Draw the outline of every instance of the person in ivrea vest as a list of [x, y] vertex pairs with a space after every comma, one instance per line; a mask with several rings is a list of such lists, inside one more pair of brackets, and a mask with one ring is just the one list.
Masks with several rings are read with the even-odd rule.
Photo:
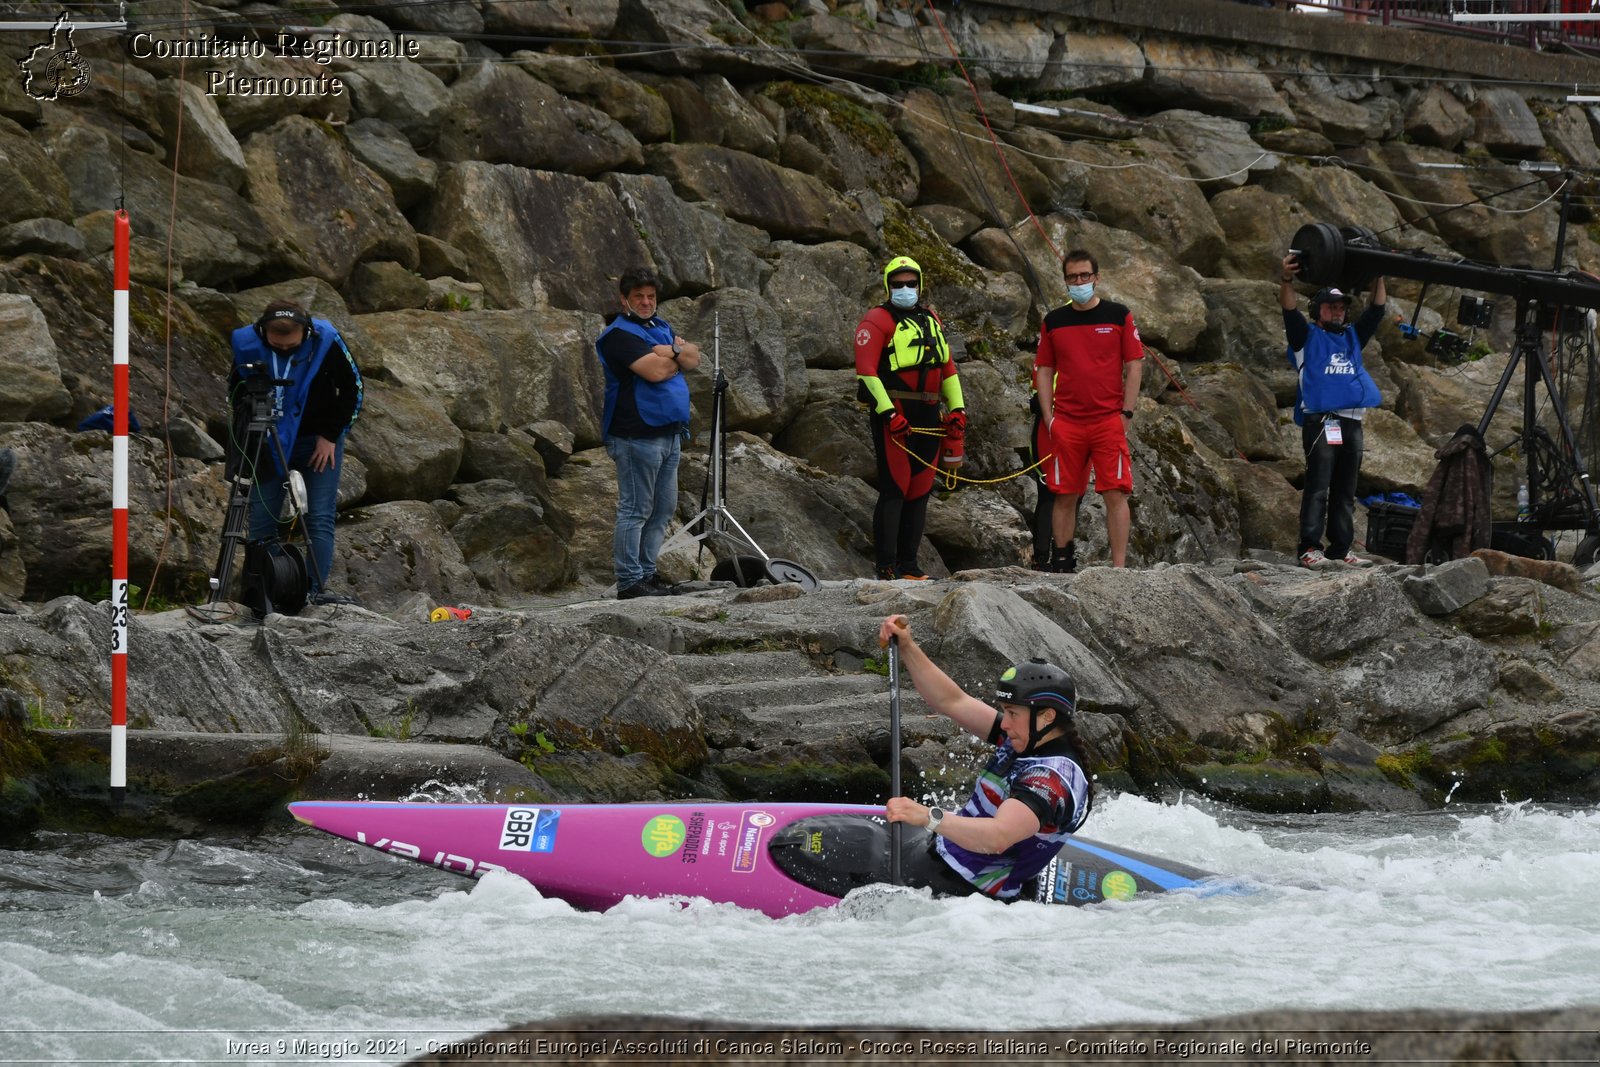
[[[917, 559], [925, 526], [927, 508], [942, 450], [962, 449], [967, 422], [959, 376], [939, 317], [925, 304], [922, 268], [908, 256], [897, 256], [883, 270], [884, 302], [868, 310], [857, 326], [854, 341], [858, 401], [868, 406], [877, 466], [877, 498], [872, 525], [878, 579], [928, 580]], [[941, 401], [948, 412], [941, 416]]]
[[232, 331], [233, 363], [229, 386], [230, 403], [234, 410], [235, 446], [249, 414], [240, 385], [246, 377], [265, 376], [288, 384], [274, 386], [275, 426], [283, 454], [265, 447], [254, 472], [249, 532], [252, 540], [269, 539], [280, 534], [284, 500], [290, 471], [299, 471], [306, 487], [305, 529], [311, 552], [308, 580], [312, 603], [349, 602], [349, 598], [330, 593], [327, 585], [333, 562], [335, 517], [345, 438], [359, 416], [363, 395], [363, 381], [355, 359], [334, 325], [288, 300], [270, 302], [256, 322]]
[[656, 315], [660, 282], [651, 270], [634, 267], [619, 278], [620, 310], [597, 338], [596, 349], [606, 380], [602, 424], [604, 446], [617, 467], [618, 501], [613, 550], [618, 599], [672, 594], [673, 587], [657, 574], [657, 557], [677, 502], [677, 480], [682, 438], [687, 434], [691, 415], [689, 387], [683, 375], [700, 365], [700, 347], [678, 337], [668, 323]]
[[1302, 567], [1317, 568], [1335, 561], [1352, 566], [1365, 566], [1369, 561], [1353, 554], [1355, 501], [1363, 452], [1363, 419], [1366, 411], [1381, 404], [1380, 391], [1362, 364], [1362, 350], [1375, 334], [1385, 315], [1386, 287], [1381, 276], [1372, 285], [1370, 304], [1353, 325], [1346, 321], [1351, 297], [1337, 288], [1325, 287], [1315, 292], [1308, 305], [1310, 321], [1298, 311], [1294, 282], [1301, 269], [1294, 252], [1283, 258], [1279, 297], [1286, 331], [1288, 360], [1299, 373], [1299, 393], [1293, 418], [1301, 427], [1307, 466], [1300, 513], [1298, 556]]

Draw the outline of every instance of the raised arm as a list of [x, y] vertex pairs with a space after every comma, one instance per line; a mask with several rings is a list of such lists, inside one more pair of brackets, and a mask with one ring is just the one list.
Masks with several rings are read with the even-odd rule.
[[891, 636], [898, 637], [900, 661], [910, 673], [914, 686], [926, 702], [937, 711], [947, 716], [963, 729], [985, 740], [989, 739], [994, 729], [997, 713], [990, 705], [968, 694], [932, 661], [912, 637], [909, 619], [902, 614], [885, 618], [880, 627], [880, 646], [887, 646]]

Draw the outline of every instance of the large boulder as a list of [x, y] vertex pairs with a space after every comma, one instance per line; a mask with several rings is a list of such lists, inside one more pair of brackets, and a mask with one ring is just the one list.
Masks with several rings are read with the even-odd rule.
[[1515, 89], [1505, 88], [1481, 89], [1469, 111], [1477, 122], [1473, 138], [1494, 153], [1515, 156], [1531, 156], [1545, 149], [1545, 140], [1537, 119], [1523, 95]]
[[1236, 451], [1249, 460], [1271, 460], [1284, 458], [1283, 439], [1277, 428], [1278, 413], [1276, 400], [1252, 370], [1233, 363], [1210, 363], [1186, 368], [1185, 381], [1187, 397], [1226, 430]]
[[[105, 431], [72, 432], [35, 422], [10, 424], [0, 435], [0, 446], [15, 449], [18, 467], [7, 493], [19, 551], [27, 575], [26, 600], [40, 601], [93, 586], [108, 576], [112, 550], [112, 439]], [[158, 438], [130, 434], [128, 452], [129, 575], [135, 583], [150, 588], [153, 574], [159, 574], [159, 591], [164, 595], [191, 595], [204, 588], [205, 578], [214, 567], [227, 502], [223, 485], [211, 469], [196, 460], [174, 457], [170, 462]]]
[[1081, 710], [1130, 714], [1143, 702], [1141, 694], [1122, 676], [1120, 665], [1086, 646], [1064, 619], [1006, 588], [977, 582], [956, 584], [938, 603], [931, 616], [932, 631], [919, 633], [919, 642], [945, 671], [971, 692], [990, 692], [1001, 668], [1038, 656], [1066, 669], [1074, 678]]
[[990, 134], [979, 118], [950, 106], [941, 96], [928, 90], [917, 89], [907, 94], [894, 128], [915, 157], [920, 172], [919, 202], [952, 204], [990, 219], [997, 210], [1006, 226], [1027, 218], [1026, 208], [1016, 196], [995, 196], [993, 190], [1008, 189], [1015, 180], [1028, 203], [1047, 203], [1051, 194], [1050, 182], [1022, 151], [1001, 145], [998, 151], [971, 142], [988, 141]]
[[[174, 177], [171, 171], [142, 152], [121, 156], [104, 133], [86, 125], [51, 128], [44, 140], [70, 186], [73, 213], [81, 215], [100, 210], [121, 196], [131, 219], [136, 263], [141, 245], [146, 250], [164, 249], [168, 245]], [[258, 274], [273, 257], [271, 233], [257, 210], [239, 194], [221, 185], [180, 175], [176, 179], [178, 201], [184, 208], [173, 221], [170, 234], [174, 277], [204, 285], [223, 285]], [[164, 253], [159, 260], [160, 280], [164, 281], [167, 265]], [[40, 172], [32, 180], [41, 181], [49, 172]]]
[[[783, 164], [808, 171], [840, 190], [866, 188], [903, 203], [911, 203], [917, 196], [920, 172], [915, 157], [899, 139], [890, 123], [874, 110], [840, 92], [819, 86], [786, 81], [766, 86], [762, 94], [782, 107], [785, 129], [797, 146], [784, 149]], [[790, 152], [804, 150], [793, 161]]]
[[773, 438], [773, 446], [809, 465], [834, 475], [853, 477], [869, 483], [876, 481], [876, 464], [869, 422], [862, 406], [855, 401], [857, 380], [852, 368], [807, 370], [808, 389], [806, 405], [787, 426]]
[[886, 76], [895, 77], [906, 73], [924, 61], [922, 49], [917, 39], [908, 29], [825, 13], [814, 13], [801, 18], [790, 27], [790, 36], [796, 46], [828, 55], [830, 67], [846, 75]]
[[1242, 741], [1259, 744], [1263, 718], [1300, 723], [1314, 698], [1307, 691], [1316, 668], [1252, 611], [1241, 592], [1200, 566], [1186, 564], [1148, 571], [1090, 567], [1065, 584], [1045, 586], [1027, 598], [1096, 650], [1103, 662], [1114, 663], [1119, 676], [1141, 696], [1146, 706], [1132, 719], [1136, 728], [1145, 723], [1173, 741], [1184, 739], [1215, 748], [1237, 748]]
[[1037, 82], [1037, 89], [1043, 93], [1069, 92], [1074, 93], [1114, 92], [1134, 87], [1143, 80], [1146, 67], [1145, 56], [1138, 44], [1123, 34], [1072, 29], [1060, 34], [1052, 46], [1047, 63]]
[[1282, 316], [1278, 303], [1279, 286], [1265, 281], [1231, 281], [1209, 280], [1200, 286], [1207, 312], [1205, 330], [1196, 341], [1193, 356], [1207, 362], [1235, 364], [1245, 369], [1253, 380], [1268, 389], [1273, 408], [1292, 406], [1297, 393], [1299, 377], [1287, 360], [1287, 344]]
[[979, 18], [966, 9], [957, 7], [944, 17], [945, 28], [957, 45], [969, 69], [984, 72], [997, 83], [1032, 82], [1045, 73], [1051, 57], [1056, 35], [1034, 19], [993, 17]]
[[1147, 71], [1141, 87], [1142, 94], [1169, 107], [1175, 103], [1204, 112], [1248, 120], [1271, 116], [1293, 122], [1293, 112], [1274, 88], [1270, 79], [1258, 69], [1255, 59], [1238, 53], [1225, 53], [1208, 45], [1187, 40], [1151, 38], [1143, 43]]
[[276, 257], [295, 276], [316, 275], [340, 287], [356, 264], [364, 259], [393, 260], [413, 269], [419, 262], [414, 232], [396, 204], [387, 183], [351, 156], [344, 140], [314, 121], [296, 115], [250, 137], [244, 149], [248, 164], [247, 195], [260, 214], [263, 226], [274, 240]]
[[44, 314], [30, 296], [0, 292], [0, 364], [7, 369], [0, 384], [0, 421], [27, 421], [51, 419], [65, 414], [71, 408], [71, 397], [63, 384], [56, 346]]
[[688, 203], [678, 198], [668, 180], [656, 175], [611, 174], [605, 178], [648, 250], [664, 288], [663, 296], [694, 296], [725, 285], [757, 291], [773, 269], [765, 256], [770, 243], [765, 233], [755, 227], [727, 219], [714, 205], [700, 202]]
[[778, 312], [750, 290], [726, 287], [692, 300], [671, 300], [659, 310], [677, 334], [701, 345], [700, 369], [687, 375], [694, 401], [702, 420], [709, 419], [714, 381], [712, 376], [718, 324], [721, 332], [721, 369], [728, 382], [726, 397], [726, 429], [774, 433], [785, 427], [807, 401], [806, 369], [801, 352], [789, 348]]
[[673, 139], [678, 144], [694, 143], [722, 146], [769, 159], [778, 156], [779, 135], [771, 120], [748, 101], [720, 74], [706, 74], [694, 79], [684, 77], [651, 79], [647, 84], [663, 97], [672, 111]]
[[1145, 239], [1168, 250], [1178, 262], [1201, 271], [1212, 269], [1226, 241], [1203, 192], [1191, 181], [1174, 181], [1172, 176], [1186, 173], [1185, 157], [1163, 142], [1140, 138], [1108, 147], [1080, 141], [1067, 146], [1069, 157], [1096, 170], [1115, 172], [1116, 180], [1090, 182], [1085, 201], [1097, 220]]
[[814, 241], [847, 240], [867, 246], [873, 242], [861, 209], [810, 175], [788, 169], [747, 153], [711, 145], [650, 145], [645, 154], [649, 170], [667, 178], [683, 199], [714, 202], [733, 218], [764, 229], [774, 237]]
[[434, 602], [448, 604], [473, 603], [482, 592], [437, 509], [418, 499], [396, 499], [341, 512], [335, 538], [335, 556], [329, 580], [332, 589], [348, 588], [365, 607], [374, 610], [393, 610], [419, 592]]
[[368, 487], [366, 502], [373, 503], [398, 500], [430, 501], [440, 496], [454, 478], [464, 450], [462, 432], [454, 426], [441, 402], [426, 392], [399, 387], [370, 377], [365, 380], [362, 412], [357, 425], [348, 437], [347, 450], [366, 466]]
[[[607, 114], [644, 143], [666, 140], [673, 135], [672, 111], [660, 93], [638, 81], [596, 61], [544, 52], [518, 51], [512, 56], [526, 72], [550, 85], [568, 97], [575, 97]], [[520, 7], [545, 7], [549, 5], [523, 3]], [[502, 9], [514, 5], [499, 5]]]
[[485, 62], [462, 74], [450, 88], [450, 105], [442, 119], [434, 153], [446, 161], [474, 160], [588, 176], [619, 168], [637, 168], [643, 160], [639, 143], [626, 129], [602, 111], [563, 96], [557, 89], [511, 64]]
[[1249, 126], [1243, 121], [1181, 109], [1159, 112], [1148, 120], [1163, 139], [1177, 151], [1184, 166], [1203, 192], [1208, 194], [1242, 186], [1279, 166], [1279, 158], [1252, 139]]
[[362, 62], [339, 75], [349, 91], [351, 118], [375, 118], [384, 120], [400, 130], [420, 149], [433, 143], [446, 119], [451, 103], [450, 93], [442, 81], [422, 65], [404, 58], [381, 62]]
[[1267, 466], [1229, 457], [1226, 462], [1237, 490], [1241, 544], [1244, 549], [1265, 549], [1293, 557], [1298, 553], [1299, 539], [1298, 515], [1302, 496], [1279, 471]]
[[1433, 84], [1413, 95], [1407, 104], [1403, 121], [1404, 132], [1415, 143], [1451, 150], [1455, 149], [1474, 129], [1474, 120], [1467, 110], [1450, 90], [1441, 85]]
[[1600, 147], [1597, 147], [1593, 130], [1584, 109], [1574, 104], [1564, 108], [1540, 110], [1539, 121], [1547, 144], [1561, 154], [1570, 163], [1578, 167], [1589, 168], [1600, 166]]
[[626, 269], [649, 262], [649, 252], [610, 187], [575, 176], [471, 161], [453, 165], [446, 171], [422, 217], [422, 230], [464, 251], [475, 276], [496, 308], [597, 308], [613, 307], [617, 280]]
[[[58, 411], [59, 399], [40, 398], [39, 388], [49, 389], [49, 362], [42, 357], [50, 350], [36, 332], [38, 323], [22, 304], [11, 303], [13, 343], [28, 342], [32, 356], [17, 355], [6, 367], [0, 394], [18, 387], [46, 407], [30, 417], [57, 419], [70, 426], [114, 399], [107, 345], [113, 333], [113, 309], [107, 295], [112, 280], [103, 268], [84, 262], [24, 255], [0, 267], [0, 292], [26, 297], [48, 322], [54, 362], [71, 405]], [[135, 283], [129, 293], [129, 387], [132, 407], [146, 433], [160, 434], [163, 411], [203, 424], [227, 411], [226, 386], [231, 361], [226, 344], [214, 329], [190, 307], [181, 291], [170, 300], [158, 289]]]
[[567, 36], [590, 39], [607, 37], [616, 25], [620, 5], [618, 0], [570, 0], [560, 3], [542, 2], [538, 0], [510, 0], [506, 2], [483, 5], [484, 29], [491, 33], [519, 37]]
[[448, 497], [461, 508], [461, 514], [450, 527], [450, 534], [461, 550], [465, 562], [483, 588], [503, 596], [555, 589], [570, 584], [575, 577], [566, 543], [546, 521], [546, 509], [526, 496], [514, 483], [501, 479], [490, 479], [452, 487]]
[[449, 420], [462, 430], [486, 432], [552, 419], [570, 428], [582, 448], [599, 442], [600, 404], [604, 389], [601, 368], [592, 348], [602, 324], [596, 316], [548, 309], [534, 312], [484, 311], [441, 313], [411, 310], [360, 316], [360, 325], [386, 354], [388, 377], [403, 387], [430, 396], [448, 412]]
[[160, 83], [157, 98], [166, 135], [166, 151], [179, 173], [236, 190], [243, 185], [246, 175], [246, 164], [240, 144], [228, 126], [214, 98], [193, 83], [173, 78]]
[[403, 209], [410, 207], [431, 194], [436, 184], [439, 168], [437, 163], [418, 154], [401, 130], [380, 119], [364, 118], [350, 124], [344, 131], [350, 154], [388, 183], [397, 206]]
[[1227, 190], [1212, 197], [1210, 205], [1218, 224], [1228, 237], [1216, 265], [1204, 272], [1213, 276], [1263, 279], [1272, 277], [1275, 270], [1281, 274], [1281, 260], [1287, 252], [1296, 229], [1306, 221], [1291, 198], [1258, 185], [1248, 185], [1241, 188]]
[[[212, 98], [232, 134], [238, 139], [296, 114], [315, 119], [343, 122], [351, 118], [352, 102], [349, 80], [341, 74], [337, 79], [329, 74], [329, 68], [307, 59], [282, 59], [271, 53], [263, 57], [235, 57], [213, 62], [188, 62], [184, 76]], [[152, 58], [143, 62], [152, 73], [164, 78], [178, 75], [178, 59]], [[293, 81], [295, 93], [239, 91], [239, 86], [281, 85]]]
[[763, 296], [778, 314], [788, 350], [799, 353], [809, 368], [854, 368], [853, 326], [866, 307], [881, 299], [880, 269], [868, 252], [852, 242], [832, 242], [816, 245], [776, 242], [770, 248], [778, 256], [777, 267], [764, 286]]

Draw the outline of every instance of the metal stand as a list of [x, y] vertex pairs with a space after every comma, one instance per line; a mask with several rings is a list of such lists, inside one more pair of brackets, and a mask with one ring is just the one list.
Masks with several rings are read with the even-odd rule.
[[[1588, 534], [1578, 547], [1575, 562], [1581, 567], [1593, 562], [1600, 545], [1600, 507], [1566, 408], [1566, 402], [1543, 350], [1540, 310], [1548, 305], [1523, 295], [1517, 300], [1515, 338], [1511, 355], [1477, 428], [1481, 438], [1485, 435], [1520, 362], [1524, 370], [1522, 430], [1518, 438], [1526, 460], [1530, 518], [1512, 523], [1496, 523], [1498, 539], [1507, 539], [1506, 550], [1538, 558], [1552, 558], [1542, 532], [1551, 529], [1584, 529]], [[1561, 447], [1538, 422], [1537, 391], [1542, 382], [1561, 434]], [[1564, 309], [1551, 308], [1557, 315]]]
[[778, 584], [789, 582], [799, 584], [807, 593], [819, 588], [816, 577], [798, 563], [769, 556], [733, 516], [726, 503], [727, 464], [726, 445], [726, 395], [729, 384], [720, 367], [720, 316], [714, 318], [713, 369], [713, 390], [706, 479], [702, 492], [700, 510], [661, 547], [661, 553], [692, 540], [698, 542], [702, 553], [708, 540], [725, 549], [726, 556], [713, 571], [713, 580], [733, 580], [738, 586], [749, 586], [765, 577]]
[[205, 611], [214, 616], [227, 595], [239, 544], [246, 544], [245, 596], [260, 615], [276, 609], [292, 615], [305, 605], [307, 563], [315, 569], [315, 558], [308, 541], [303, 552], [295, 545], [272, 538], [259, 544], [248, 541], [252, 493], [258, 483], [263, 458], [275, 456], [286, 478], [290, 469], [287, 455], [277, 431], [275, 390], [294, 383], [266, 376], [270, 372], [263, 363], [243, 367], [247, 374], [240, 387], [246, 390], [249, 415], [238, 450], [228, 461], [230, 492], [217, 565], [209, 581], [211, 593]]

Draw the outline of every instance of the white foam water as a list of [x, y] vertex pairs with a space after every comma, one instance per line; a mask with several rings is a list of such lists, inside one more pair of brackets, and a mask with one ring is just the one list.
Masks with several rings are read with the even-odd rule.
[[[159, 842], [41, 834], [36, 848], [0, 853], [0, 988], [7, 990], [5, 1046], [12, 1061], [190, 1059], [226, 1062], [401, 1062], [438, 1044], [510, 1024], [584, 1013], [666, 1015], [779, 1025], [1009, 1027], [1179, 1021], [1260, 1009], [1539, 1009], [1593, 1003], [1600, 934], [1593, 903], [1600, 876], [1600, 811], [1519, 804], [1404, 815], [1251, 816], [1192, 803], [1158, 804], [1125, 795], [1101, 800], [1090, 827], [1094, 838], [1215, 870], [1249, 892], [1183, 893], [1085, 908], [998, 905], [979, 899], [935, 900], [916, 890], [859, 890], [838, 907], [776, 921], [732, 905], [631, 899], [602, 914], [579, 912], [506, 874], [471, 882], [304, 830], [243, 842]], [[1034, 1010], [1021, 1020], [989, 991], [1007, 975], [1026, 975]]]

